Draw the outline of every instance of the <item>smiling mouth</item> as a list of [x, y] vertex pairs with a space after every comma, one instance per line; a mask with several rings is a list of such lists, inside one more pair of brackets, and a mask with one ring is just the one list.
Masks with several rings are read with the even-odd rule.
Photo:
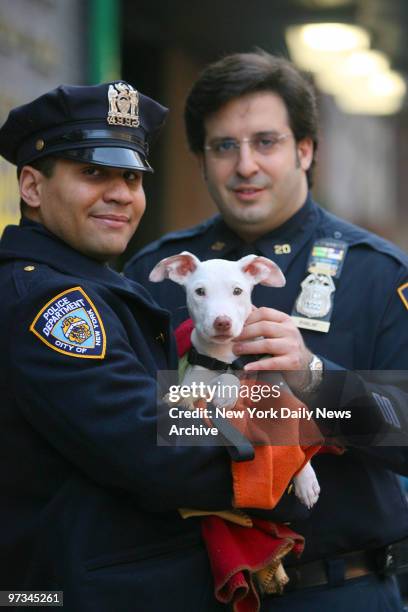
[[108, 227], [115, 228], [119, 228], [129, 223], [130, 220], [128, 216], [122, 215], [105, 214], [103, 215], [91, 215], [93, 219], [99, 222]]
[[246, 201], [256, 199], [260, 193], [261, 193], [265, 190], [263, 188], [255, 187], [241, 187], [237, 189], [232, 190], [234, 191], [233, 192], [238, 199]]

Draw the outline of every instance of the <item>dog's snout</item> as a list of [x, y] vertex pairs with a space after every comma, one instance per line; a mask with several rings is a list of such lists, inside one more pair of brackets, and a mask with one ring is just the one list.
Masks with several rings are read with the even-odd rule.
[[216, 331], [221, 333], [226, 332], [230, 330], [232, 325], [232, 322], [230, 318], [226, 316], [218, 316], [214, 321], [213, 325]]

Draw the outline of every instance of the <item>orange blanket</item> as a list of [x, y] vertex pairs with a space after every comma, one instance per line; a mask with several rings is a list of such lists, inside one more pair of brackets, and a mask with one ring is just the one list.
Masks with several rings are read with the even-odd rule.
[[[275, 507], [292, 479], [321, 447], [317, 444], [301, 445], [298, 440], [309, 439], [315, 441], [320, 437], [312, 422], [305, 429], [303, 421], [291, 418], [282, 423], [272, 423], [272, 430], [258, 424], [257, 420], [235, 418], [230, 422], [253, 442], [262, 441], [263, 445], [255, 446], [255, 457], [252, 461], [231, 462], [234, 494], [233, 505], [235, 509], [215, 512], [186, 509], [179, 509], [183, 518], [201, 516], [201, 527], [214, 579], [214, 593], [217, 600], [226, 604], [232, 604], [233, 612], [258, 612], [260, 608], [260, 593], [281, 593], [288, 579], [280, 561], [291, 551], [298, 556], [303, 552], [304, 540], [302, 536], [294, 532], [287, 526], [252, 518], [238, 508], [271, 509]], [[187, 320], [175, 332], [180, 358], [191, 348], [192, 320]], [[280, 394], [279, 405], [295, 411], [306, 407], [286, 388]], [[283, 427], [283, 440], [293, 440], [293, 445], [267, 444], [268, 440], [277, 440], [278, 427]], [[239, 399], [235, 407], [238, 411], [248, 405], [248, 399]], [[206, 408], [206, 399], [197, 400], [197, 407]], [[258, 381], [246, 379], [243, 384], [250, 386]], [[272, 406], [269, 398], [266, 406], [259, 405], [259, 409]], [[340, 452], [332, 449], [325, 447], [328, 452]]]
[[[260, 427], [258, 419], [245, 419], [238, 418], [230, 420], [232, 424], [249, 438], [253, 442], [263, 438], [262, 445], [255, 446], [255, 457], [252, 461], [240, 462], [232, 462], [232, 470], [234, 494], [234, 508], [247, 508], [270, 509], [274, 508], [289, 485], [292, 479], [319, 449], [320, 445], [315, 443], [308, 446], [299, 445], [299, 439], [303, 439], [305, 435], [314, 441], [319, 440], [319, 432], [312, 422], [306, 424], [303, 419], [288, 418], [284, 422], [268, 420], [266, 425]], [[306, 406], [286, 388], [282, 390], [279, 398], [264, 400], [256, 405], [259, 409], [268, 408], [279, 408], [283, 406], [297, 412]], [[194, 322], [190, 319], [181, 324], [175, 332], [179, 356], [183, 356], [191, 346], [191, 334]], [[291, 440], [291, 445], [268, 444], [268, 440], [276, 440], [279, 436], [277, 428], [284, 427], [283, 440]], [[235, 410], [255, 405], [247, 398], [239, 398]], [[243, 383], [249, 387], [259, 382], [251, 378]], [[196, 402], [198, 406], [205, 407], [205, 400]], [[308, 432], [300, 431], [306, 427], [310, 428]]]

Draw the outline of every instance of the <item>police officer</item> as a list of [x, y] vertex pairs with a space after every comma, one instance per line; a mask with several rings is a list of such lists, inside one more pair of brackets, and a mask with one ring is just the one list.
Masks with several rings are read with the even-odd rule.
[[156, 374], [159, 369], [167, 370], [178, 366], [167, 312], [155, 305], [144, 288], [113, 271], [106, 262], [124, 251], [144, 211], [143, 175], [151, 170], [147, 159], [149, 142], [162, 125], [167, 110], [123, 81], [88, 87], [61, 86], [12, 111], [0, 131], [0, 153], [18, 168], [22, 213], [21, 224], [7, 227], [0, 243], [0, 345], [1, 349], [0, 478], [2, 497], [0, 512], [0, 591], [35, 591], [35, 597], [26, 593], [18, 600], [44, 609], [40, 602], [62, 603], [59, 593], [47, 597], [44, 591], [64, 591], [64, 609], [68, 612], [132, 612], [139, 610], [218, 610], [213, 594], [208, 559], [201, 540], [199, 522], [181, 520], [177, 507], [211, 508], [230, 507], [232, 492], [229, 457], [224, 449], [158, 446], [156, 442]]
[[[288, 279], [285, 289], [256, 287], [253, 298], [257, 306], [236, 344], [236, 355], [259, 353], [271, 355], [258, 364], [252, 362], [247, 369], [303, 370], [294, 387], [313, 406], [350, 409], [351, 421], [346, 420], [346, 410], [331, 423], [325, 418], [321, 428], [331, 436], [336, 433], [347, 450], [340, 456], [320, 454], [312, 460], [321, 488], [321, 498], [305, 520], [294, 521], [291, 526], [307, 539], [302, 559], [285, 564], [292, 582], [281, 598], [264, 597], [262, 609], [296, 612], [348, 612], [396, 611], [402, 608], [393, 573], [393, 549], [387, 547], [408, 537], [408, 509], [395, 473], [408, 474], [408, 452], [406, 448], [406, 374], [402, 372], [402, 382], [396, 372], [408, 370], [408, 257], [390, 243], [321, 209], [314, 201], [310, 191], [318, 140], [316, 98], [310, 83], [286, 60], [261, 52], [231, 55], [207, 67], [194, 85], [187, 99], [185, 114], [188, 142], [199, 163], [208, 191], [221, 213], [191, 229], [170, 234], [145, 248], [131, 260], [126, 269], [127, 276], [144, 283], [159, 304], [171, 310], [176, 325], [188, 316], [182, 290], [173, 284], [148, 282], [148, 273], [160, 259], [188, 249], [201, 259], [218, 258], [237, 259], [249, 253], [261, 254], [277, 262]], [[382, 371], [375, 381], [353, 370]]]

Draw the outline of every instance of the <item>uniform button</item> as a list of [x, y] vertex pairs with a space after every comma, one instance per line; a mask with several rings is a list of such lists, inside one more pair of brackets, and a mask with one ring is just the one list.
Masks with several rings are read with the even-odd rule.
[[35, 270], [35, 266], [31, 265], [29, 265], [24, 267], [24, 271], [31, 272]]
[[224, 242], [220, 241], [217, 241], [210, 246], [211, 250], [218, 251], [222, 250], [226, 245]]
[[334, 234], [334, 238], [336, 239], [340, 239], [342, 236], [342, 232], [338, 231], [335, 231]]
[[293, 483], [291, 483], [288, 488], [287, 491], [288, 494], [291, 494], [293, 490], [293, 485], [294, 487]]
[[156, 340], [164, 344], [165, 342], [165, 336], [163, 332], [160, 332], [158, 336], [155, 337]]

